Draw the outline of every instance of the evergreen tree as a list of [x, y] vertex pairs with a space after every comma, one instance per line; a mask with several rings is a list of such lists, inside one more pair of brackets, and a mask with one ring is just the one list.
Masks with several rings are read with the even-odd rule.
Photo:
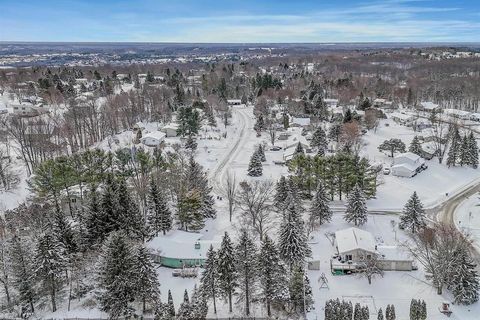
[[395, 308], [393, 304], [391, 305], [387, 305], [385, 318], [387, 319], [385, 320], [396, 320]]
[[471, 305], [479, 300], [479, 278], [476, 269], [476, 264], [465, 249], [460, 253], [460, 258], [454, 269], [451, 282], [452, 289], [451, 290], [454, 296], [455, 302], [457, 304]]
[[202, 204], [202, 198], [198, 190], [195, 189], [181, 195], [179, 201], [178, 205], [177, 218], [178, 222], [185, 231], [192, 230], [199, 230], [203, 228], [205, 224], [204, 217], [201, 210]]
[[195, 139], [194, 139], [192, 135], [188, 135], [187, 139], [185, 143], [185, 148], [191, 150], [191, 151], [195, 151], [197, 148], [197, 143]]
[[120, 209], [118, 203], [117, 185], [113, 178], [111, 174], [109, 174], [106, 179], [102, 195], [100, 201], [100, 215], [98, 218], [98, 222], [102, 227], [104, 233], [103, 237], [108, 236], [109, 232], [120, 230], [122, 222], [120, 215]]
[[263, 240], [258, 259], [258, 270], [261, 293], [261, 300], [265, 302], [267, 309], [267, 313], [270, 318], [271, 314], [271, 307], [272, 303], [280, 303], [286, 300], [286, 296], [285, 289], [287, 286], [286, 270], [283, 264], [280, 260], [279, 253], [273, 241], [266, 235]]
[[52, 311], [54, 312], [57, 310], [56, 305], [57, 294], [62, 282], [66, 267], [65, 250], [61, 244], [53, 236], [50, 230], [41, 235], [38, 240], [34, 254], [34, 273], [39, 281], [41, 282], [42, 289], [50, 296]]
[[193, 295], [192, 293], [192, 296], [190, 305], [191, 307], [191, 314], [192, 320], [205, 320], [208, 312], [208, 304], [202, 287], [197, 288], [195, 284]]
[[252, 239], [245, 229], [241, 234], [237, 245], [235, 249], [235, 256], [238, 279], [238, 288], [240, 292], [240, 300], [245, 302], [245, 313], [248, 317], [250, 314], [250, 303], [253, 295], [255, 294], [256, 288], [255, 284], [258, 277], [256, 261], [256, 247]]
[[257, 152], [260, 158], [261, 162], [265, 162], [266, 160], [264, 148], [264, 145], [262, 144], [261, 143], [258, 147]]
[[399, 226], [404, 229], [409, 227], [413, 233], [426, 226], [425, 219], [425, 212], [422, 204], [415, 191], [410, 198], [405, 206], [402, 214], [400, 218], [400, 222]]
[[168, 315], [173, 318], [175, 317], [176, 313], [175, 314], [175, 309], [171, 292], [171, 290], [168, 290], [168, 300], [167, 305]]
[[290, 279], [289, 284], [289, 292], [291, 308], [293, 312], [299, 313], [308, 312], [313, 305], [313, 301], [312, 292], [310, 285], [309, 279], [301, 266], [297, 265], [292, 270]]
[[418, 136], [414, 136], [411, 143], [409, 147], [409, 152], [411, 152], [417, 155], [422, 156], [422, 147], [418, 138]]
[[293, 197], [289, 195], [286, 201], [287, 205], [284, 214], [283, 220], [280, 226], [279, 235], [279, 247], [280, 257], [284, 260], [292, 271], [295, 265], [303, 265], [307, 257], [310, 256], [311, 251], [307, 242], [307, 236], [304, 228], [304, 224], [295, 204]]
[[477, 143], [472, 131], [470, 131], [470, 133], [467, 139], [468, 140], [467, 145], [468, 143], [468, 165], [469, 165], [476, 169], [478, 167], [479, 161], [478, 152], [479, 154]]
[[151, 306], [155, 306], [160, 300], [159, 282], [158, 282], [156, 270], [150, 255], [145, 247], [140, 246], [135, 250], [133, 258], [134, 262], [133, 261], [134, 270], [136, 294], [138, 296], [142, 303], [143, 312], [145, 312], [147, 303]]
[[460, 164], [461, 166], [466, 165], [468, 165], [469, 161], [469, 146], [468, 139], [466, 135], [464, 135], [461, 141], [460, 148]]
[[110, 235], [103, 248], [98, 270], [97, 287], [99, 289], [98, 298], [102, 311], [108, 312], [111, 318], [117, 318], [131, 315], [133, 311], [131, 304], [135, 299], [136, 293], [136, 281], [134, 256], [132, 248], [125, 235], [120, 232], [115, 232]]
[[419, 320], [426, 320], [427, 318], [427, 311], [426, 302], [423, 300], [422, 299], [421, 305], [419, 318], [421, 319]]
[[200, 197], [200, 205], [201, 203], [200, 211], [204, 218], [216, 218], [216, 212], [214, 206], [214, 200], [212, 194], [212, 187], [210, 187], [207, 176], [205, 172], [200, 165], [196, 162], [192, 156], [189, 161], [188, 165], [185, 171], [185, 180], [187, 184], [187, 190], [190, 192], [198, 193]]
[[147, 218], [152, 236], [157, 236], [159, 232], [163, 232], [165, 236], [166, 232], [172, 229], [172, 214], [169, 208], [166, 200], [164, 195], [159, 189], [154, 179], [151, 179], [147, 199]]
[[120, 219], [119, 224], [120, 229], [125, 231], [126, 234], [133, 239], [143, 240], [146, 234], [146, 226], [143, 214], [141, 212], [135, 201], [130, 194], [128, 190], [126, 181], [123, 179], [121, 179], [118, 185], [117, 192], [118, 198], [118, 207]]
[[66, 218], [64, 212], [58, 207], [57, 207], [54, 214], [53, 228], [53, 232], [68, 254], [74, 254], [77, 250], [77, 244], [75, 239], [75, 235], [70, 223]]
[[261, 161], [261, 157], [258, 152], [259, 151], [255, 151], [252, 156], [249, 163], [248, 171], [248, 175], [254, 177], [258, 177], [262, 175], [263, 173], [263, 166]]
[[325, 155], [327, 150], [328, 150], [328, 143], [326, 134], [324, 130], [320, 127], [318, 127], [315, 131], [312, 136], [312, 139], [310, 143], [310, 147], [317, 148], [317, 153], [320, 157]]
[[233, 244], [229, 237], [228, 233], [225, 232], [220, 248], [218, 252], [218, 258], [217, 262], [218, 268], [218, 286], [220, 293], [224, 298], [228, 299], [229, 307], [229, 312], [232, 312], [232, 297], [235, 291], [238, 286], [238, 275], [236, 271], [236, 262], [235, 260]]
[[85, 237], [87, 248], [89, 244], [102, 243], [104, 239], [107, 235], [108, 229], [107, 221], [103, 218], [103, 213], [96, 189], [90, 192], [90, 196], [86, 211], [85, 224], [86, 229], [86, 233]]
[[412, 299], [411, 302], [410, 307], [410, 311], [409, 316], [410, 314], [410, 320], [419, 320], [418, 314], [419, 316], [418, 302], [416, 299]]
[[295, 149], [294, 154], [296, 155], [300, 154], [304, 154], [304, 150], [303, 146], [301, 142], [298, 142], [298, 143]]
[[191, 306], [187, 290], [185, 288], [184, 294], [184, 298], [178, 310], [176, 319], [179, 320], [191, 320], [193, 319], [192, 310], [192, 306]]
[[33, 270], [34, 268], [33, 262], [31, 259], [31, 254], [28, 249], [28, 248], [21, 239], [16, 236], [13, 236], [10, 241], [9, 248], [9, 260], [11, 264], [13, 280], [12, 283], [13, 287], [18, 291], [19, 297], [19, 302], [23, 305], [28, 305], [32, 314], [34, 311], [34, 304], [36, 295], [35, 288], [35, 279]]
[[331, 221], [332, 214], [333, 214], [328, 204], [329, 201], [322, 183], [319, 181], [316, 193], [312, 202], [310, 210], [310, 215], [309, 220], [310, 230], [313, 230], [316, 225], [322, 225], [327, 222]]
[[384, 320], [384, 318], [382, 308], [379, 308], [377, 316], [377, 320]]
[[349, 196], [345, 216], [345, 220], [348, 222], [354, 222], [355, 226], [362, 225], [366, 223], [368, 218], [367, 211], [366, 203], [365, 199], [364, 194], [359, 184], [356, 184], [354, 188]]
[[213, 246], [210, 246], [206, 256], [206, 262], [205, 260], [204, 270], [201, 278], [201, 282], [203, 291], [207, 297], [212, 298], [213, 302], [214, 314], [218, 313], [216, 308], [217, 286], [218, 271], [217, 260], [217, 253], [214, 251]]
[[281, 176], [279, 180], [276, 185], [276, 190], [274, 198], [274, 206], [279, 210], [283, 210], [284, 205], [284, 201], [286, 200], [288, 193], [288, 185], [285, 176]]
[[448, 167], [456, 165], [459, 158], [460, 158], [461, 154], [462, 144], [462, 140], [460, 136], [458, 128], [455, 128], [452, 134], [450, 146], [447, 157], [447, 165]]

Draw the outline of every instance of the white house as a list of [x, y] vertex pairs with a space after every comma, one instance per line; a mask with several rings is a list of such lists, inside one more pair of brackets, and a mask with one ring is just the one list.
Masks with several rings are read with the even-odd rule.
[[456, 109], [444, 109], [444, 113], [452, 117], [464, 120], [466, 120], [470, 119], [470, 117], [471, 113], [467, 111]]
[[227, 104], [230, 106], [238, 106], [242, 104], [241, 101], [241, 99], [227, 99]]
[[311, 120], [310, 118], [302, 118], [292, 117], [290, 124], [290, 126], [295, 127], [302, 127], [304, 128], [310, 126]]
[[420, 109], [427, 112], [434, 112], [441, 111], [441, 109], [439, 107], [439, 105], [429, 101], [425, 101], [427, 102], [421, 102], [419, 108]]
[[155, 147], [161, 144], [164, 140], [166, 136], [165, 132], [155, 131], [154, 132], [150, 132], [142, 136], [141, 141], [144, 145], [151, 147]]
[[375, 242], [374, 238], [371, 233], [357, 228], [353, 227], [335, 232], [335, 236], [336, 248], [339, 256], [342, 261], [349, 261], [358, 262], [372, 257], [375, 253], [376, 249]]
[[390, 115], [390, 118], [397, 123], [408, 126], [409, 125], [415, 120], [415, 116], [398, 112], [395, 112]]
[[407, 152], [398, 155], [394, 157], [394, 164], [391, 168], [392, 175], [403, 177], [413, 177], [417, 173], [422, 170], [425, 162], [420, 156], [415, 154], [411, 152]]
[[176, 137], [177, 135], [178, 125], [176, 124], [168, 124], [170, 125], [165, 125], [162, 129], [161, 127], [161, 131], [165, 133], [166, 137]]

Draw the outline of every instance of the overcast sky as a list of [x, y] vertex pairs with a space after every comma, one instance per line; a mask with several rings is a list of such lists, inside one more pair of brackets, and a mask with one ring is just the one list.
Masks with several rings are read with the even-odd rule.
[[0, 41], [68, 41], [159, 42], [380, 42], [388, 41], [451, 42], [480, 42], [480, 0], [296, 0], [292, 1], [276, 0], [218, 0], [73, 0], [0, 0]]

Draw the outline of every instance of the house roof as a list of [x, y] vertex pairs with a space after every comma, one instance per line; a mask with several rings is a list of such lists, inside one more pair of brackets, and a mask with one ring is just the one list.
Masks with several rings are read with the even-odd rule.
[[[187, 232], [179, 230], [169, 231], [166, 235], [160, 235], [147, 242], [146, 246], [152, 253], [157, 254], [163, 257], [182, 259], [205, 259], [207, 252], [211, 245], [216, 249], [220, 247], [221, 242], [220, 239], [207, 240], [203, 240], [203, 235], [199, 233]], [[200, 249], [195, 249], [195, 243], [200, 243]]]
[[143, 135], [141, 139], [143, 140], [149, 138], [161, 141], [162, 140], [166, 137], [166, 134], [164, 132], [158, 131], [152, 131], [154, 132], [150, 132]]
[[400, 163], [402, 164], [398, 164], [391, 166], [392, 170], [394, 169], [398, 169], [402, 168], [406, 170], [407, 171], [412, 172], [416, 171], [416, 169], [417, 167], [409, 163]]
[[406, 153], [397, 154], [399, 155], [395, 156], [394, 162], [397, 164], [400, 164], [396, 162], [403, 159], [407, 159], [412, 162], [417, 162], [420, 158], [420, 156], [411, 152], [404, 152]]
[[360, 249], [371, 252], [375, 252], [375, 242], [373, 237], [371, 233], [357, 228], [351, 227], [351, 228], [340, 230], [335, 233], [336, 242], [339, 254], [351, 251], [356, 249]]
[[310, 118], [302, 118], [292, 117], [292, 124], [296, 124], [302, 126], [306, 126], [310, 125]]

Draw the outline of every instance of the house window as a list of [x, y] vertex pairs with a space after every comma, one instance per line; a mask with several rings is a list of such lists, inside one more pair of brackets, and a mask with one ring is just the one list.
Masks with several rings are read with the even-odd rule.
[[347, 261], [351, 261], [353, 259], [352, 255], [348, 254], [350, 255], [346, 255], [346, 259]]

